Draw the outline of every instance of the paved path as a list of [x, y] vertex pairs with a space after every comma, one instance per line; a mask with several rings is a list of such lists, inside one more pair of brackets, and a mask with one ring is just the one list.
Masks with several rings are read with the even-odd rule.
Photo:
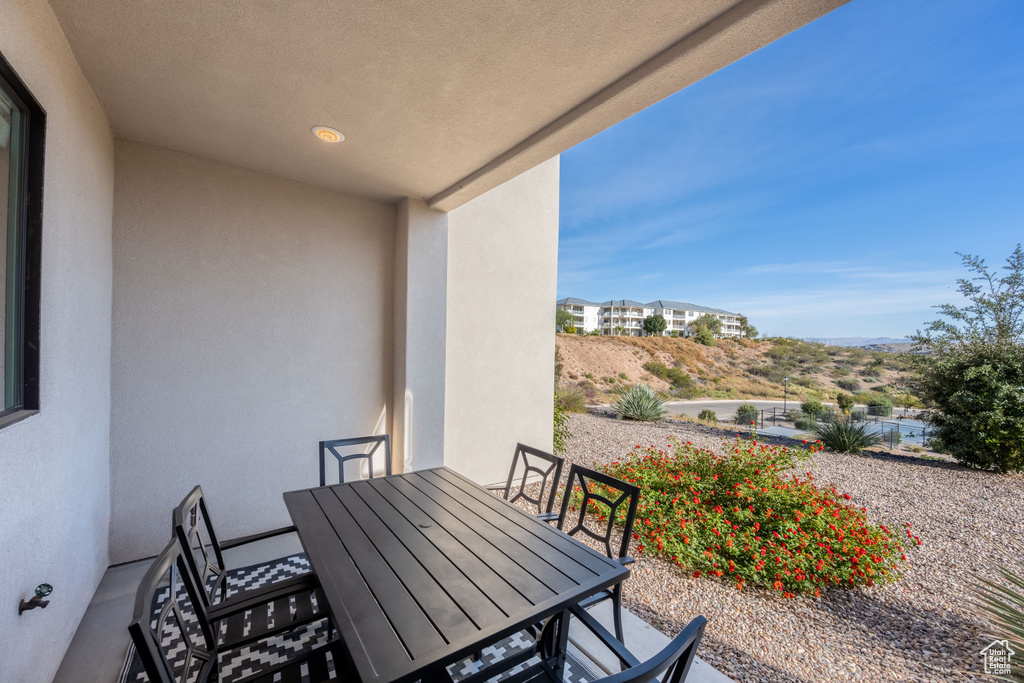
[[[730, 419], [734, 416], [739, 405], [746, 403], [751, 403], [759, 410], [770, 410], [774, 407], [780, 410], [800, 410], [801, 400], [716, 400], [704, 399], [689, 401], [670, 401], [665, 404], [670, 414], [696, 417], [701, 410], [708, 409], [713, 410], [720, 420]], [[894, 406], [893, 417], [904, 414], [905, 410]], [[857, 404], [856, 409], [866, 409], [866, 406]], [[833, 405], [829, 402], [823, 403], [827, 406]]]
[[800, 410], [800, 400], [794, 400], [785, 401], [780, 400], [696, 400], [692, 401], [670, 401], [665, 404], [670, 413], [676, 415], [685, 415], [695, 417], [704, 409], [709, 409], [715, 412], [721, 421], [733, 417], [739, 405], [746, 403], [752, 404], [759, 410], [774, 408], [792, 410]]

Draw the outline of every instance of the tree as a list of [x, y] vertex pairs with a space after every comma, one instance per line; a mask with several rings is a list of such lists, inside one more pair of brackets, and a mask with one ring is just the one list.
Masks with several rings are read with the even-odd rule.
[[720, 319], [710, 314], [703, 314], [690, 323], [690, 326], [696, 328], [703, 328], [710, 332], [713, 337], [717, 337], [720, 335], [722, 328], [722, 323]]
[[918, 351], [931, 352], [904, 355], [903, 359], [918, 372], [911, 384], [915, 393], [937, 409], [926, 417], [933, 427], [932, 438], [962, 464], [1001, 472], [1024, 471], [1024, 250], [1019, 243], [1003, 268], [1004, 276], [988, 268], [979, 256], [960, 254], [963, 264], [974, 276], [958, 279], [958, 290], [970, 303], [964, 307], [947, 304], [935, 307], [946, 319], [933, 321], [912, 337]]
[[620, 336], [625, 329], [622, 325], [616, 325], [614, 328], [614, 332], [616, 336]]
[[753, 339], [758, 336], [758, 331], [754, 326], [750, 325], [747, 317], [742, 315], [739, 318], [741, 336], [746, 338]]
[[850, 395], [845, 393], [839, 392], [836, 397], [836, 402], [838, 407], [842, 414], [850, 414], [855, 406], [855, 399]]
[[564, 309], [557, 309], [556, 312], [555, 319], [556, 331], [564, 331], [566, 327], [574, 325], [575, 319], [572, 313]]
[[667, 322], [663, 316], [659, 314], [654, 314], [644, 318], [643, 323], [643, 328], [646, 334], [653, 336], [659, 336], [667, 327]]
[[824, 411], [824, 407], [822, 403], [815, 399], [807, 399], [801, 405], [801, 409], [803, 413], [814, 416]]
[[976, 343], [1024, 345], [1024, 250], [1019, 242], [1002, 270], [1009, 271], [1007, 275], [998, 278], [998, 272], [988, 269], [983, 258], [959, 253], [964, 266], [975, 275], [969, 279], [959, 278], [957, 290], [971, 302], [968, 306], [959, 307], [949, 303], [936, 306], [940, 314], [950, 319], [933, 321], [927, 325], [924, 333], [919, 332], [911, 338], [921, 347], [938, 351], [951, 346]]

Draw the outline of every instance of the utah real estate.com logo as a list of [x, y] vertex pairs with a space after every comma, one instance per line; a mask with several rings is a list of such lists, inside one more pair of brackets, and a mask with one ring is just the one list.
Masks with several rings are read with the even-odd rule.
[[1006, 640], [996, 640], [980, 651], [983, 657], [985, 673], [995, 675], [1009, 675], [1011, 672], [1011, 659], [1016, 652], [1011, 650]]

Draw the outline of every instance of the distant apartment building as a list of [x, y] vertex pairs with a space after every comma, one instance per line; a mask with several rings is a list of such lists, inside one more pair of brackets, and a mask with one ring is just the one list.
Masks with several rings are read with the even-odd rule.
[[645, 303], [629, 300], [614, 300], [598, 303], [570, 297], [556, 301], [556, 308], [570, 312], [574, 317], [576, 328], [586, 334], [598, 330], [607, 335], [643, 336], [643, 320], [648, 316], [658, 314], [663, 316], [667, 324], [664, 335], [688, 336], [694, 332], [689, 325], [701, 315], [709, 314], [722, 321], [721, 336], [737, 337], [741, 335], [740, 314], [684, 302], [661, 300]]

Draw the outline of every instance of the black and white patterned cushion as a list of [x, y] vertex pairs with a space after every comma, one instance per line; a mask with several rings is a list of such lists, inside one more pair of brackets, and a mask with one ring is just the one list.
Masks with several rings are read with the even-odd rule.
[[[327, 642], [327, 619], [320, 619], [286, 633], [260, 641], [248, 647], [224, 651], [219, 654], [219, 683], [230, 683], [285, 661], [301, 657], [304, 652]], [[271, 562], [228, 571], [225, 577], [225, 591], [228, 597], [278, 581], [308, 572], [310, 564], [303, 553]], [[162, 635], [162, 645], [175, 672], [182, 665], [186, 651], [184, 636], [201, 643], [197, 618], [192, 610], [183, 585], [175, 586], [184, 623], [178, 627], [169, 623]], [[483, 649], [480, 659], [469, 658], [450, 666], [448, 670], [456, 682], [482, 669], [532, 646], [534, 641], [523, 632]], [[141, 661], [132, 643], [128, 650], [118, 683], [149, 683]], [[565, 669], [566, 683], [588, 683], [598, 677], [582, 659], [570, 650]], [[154, 620], [170, 596], [170, 585], [157, 593], [153, 606]], [[491, 680], [497, 683], [535, 663], [536, 659], [519, 664]], [[273, 624], [273, 604], [267, 606], [270, 624]]]

